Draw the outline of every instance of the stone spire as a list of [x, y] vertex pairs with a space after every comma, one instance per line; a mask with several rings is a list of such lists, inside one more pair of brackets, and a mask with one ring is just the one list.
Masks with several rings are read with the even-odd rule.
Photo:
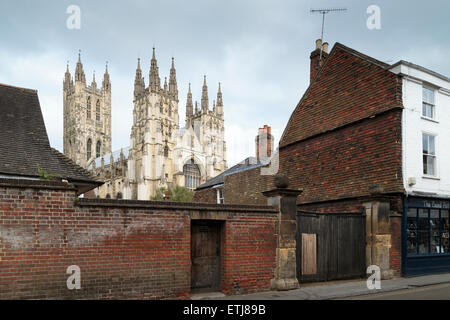
[[223, 104], [221, 88], [221, 84], [219, 81], [219, 85], [217, 95], [217, 104], [216, 113], [219, 115], [223, 115]]
[[108, 71], [108, 62], [106, 62], [106, 64], [104, 76], [102, 84], [102, 89], [106, 91], [111, 91], [111, 87], [110, 78]]
[[164, 84], [164, 92], [167, 92], [168, 88], [167, 81], [167, 77], [165, 77]]
[[76, 67], [75, 76], [75, 81], [78, 82], [86, 83], [85, 76], [83, 69], [83, 66], [81, 62], [81, 51], [79, 51], [79, 55], [78, 60]]
[[169, 92], [171, 95], [176, 100], [178, 100], [178, 93], [176, 75], [176, 71], [174, 65], [174, 59], [172, 56], [172, 63], [170, 71], [169, 86]]
[[142, 76], [142, 72], [140, 64], [140, 58], [138, 58], [138, 62], [136, 72], [134, 87], [134, 97], [137, 98], [141, 96], [144, 93], [145, 89], [145, 82], [143, 77]]
[[193, 106], [191, 89], [191, 85], [189, 82], [189, 87], [187, 96], [186, 109], [186, 126], [188, 126], [188, 121], [189, 123], [190, 118], [193, 114]]
[[196, 100], [195, 103], [195, 113], [198, 113], [198, 104]]
[[71, 80], [71, 75], [69, 69], [69, 64], [67, 61], [67, 66], [63, 83], [63, 86], [65, 90], [70, 88], [71, 86], [72, 78]]
[[157, 61], [155, 55], [155, 49], [153, 46], [153, 53], [151, 61], [150, 74], [149, 72], [150, 87], [151, 91], [159, 91], [161, 86], [160, 84], [159, 69], [157, 65]]
[[95, 71], [94, 69], [93, 75], [93, 79], [91, 85], [92, 88], [96, 90], [97, 88], [97, 84], [95, 78]]
[[208, 96], [208, 90], [206, 82], [206, 74], [204, 77], [204, 81], [202, 89], [201, 106], [202, 112], [204, 112], [208, 111], [209, 107]]

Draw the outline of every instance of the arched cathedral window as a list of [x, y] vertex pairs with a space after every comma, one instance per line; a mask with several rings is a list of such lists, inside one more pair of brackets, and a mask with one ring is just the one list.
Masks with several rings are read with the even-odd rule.
[[99, 121], [100, 119], [100, 102], [101, 101], [97, 100], [96, 107], [96, 120]]
[[90, 138], [87, 141], [86, 149], [87, 161], [91, 158], [92, 154], [91, 152], [92, 148], [92, 142]]
[[167, 145], [164, 147], [164, 157], [168, 157], [169, 155], [169, 149]]
[[201, 176], [199, 168], [197, 164], [196, 165], [193, 159], [190, 159], [183, 167], [183, 172], [185, 179], [185, 187], [186, 187], [193, 190], [199, 186], [200, 184]]
[[89, 96], [87, 99], [87, 106], [86, 113], [87, 119], [91, 119], [91, 100]]
[[100, 157], [101, 155], [101, 142], [99, 141], [97, 141], [96, 148], [96, 158]]

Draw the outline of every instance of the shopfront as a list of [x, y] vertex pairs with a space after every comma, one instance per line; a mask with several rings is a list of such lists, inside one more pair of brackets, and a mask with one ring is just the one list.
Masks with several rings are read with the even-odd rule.
[[410, 276], [439, 273], [450, 272], [450, 223], [449, 218], [450, 200], [445, 199], [418, 197], [406, 197], [404, 201], [404, 207], [402, 235], [403, 250], [402, 261], [402, 272], [404, 276]]

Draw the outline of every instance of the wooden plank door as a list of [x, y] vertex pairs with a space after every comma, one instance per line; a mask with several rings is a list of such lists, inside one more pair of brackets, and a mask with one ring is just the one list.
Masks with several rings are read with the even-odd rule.
[[191, 288], [196, 291], [213, 291], [219, 289], [220, 279], [220, 224], [215, 223], [201, 222], [193, 221], [191, 228]]

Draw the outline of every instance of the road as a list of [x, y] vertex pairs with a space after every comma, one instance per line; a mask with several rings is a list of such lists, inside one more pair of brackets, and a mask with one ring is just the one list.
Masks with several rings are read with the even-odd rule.
[[450, 300], [450, 283], [444, 283], [446, 284], [441, 284], [422, 287], [400, 290], [389, 292], [376, 294], [372, 294], [354, 297], [347, 298], [342, 300]]

